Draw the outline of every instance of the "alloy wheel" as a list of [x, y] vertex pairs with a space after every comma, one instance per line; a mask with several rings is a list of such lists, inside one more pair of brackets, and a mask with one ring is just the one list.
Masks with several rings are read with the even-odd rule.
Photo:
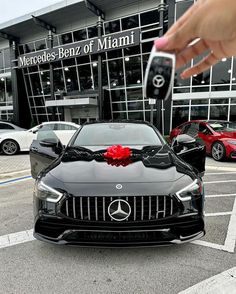
[[218, 142], [217, 142], [213, 144], [212, 151], [212, 157], [217, 161], [219, 161], [223, 159], [225, 155], [225, 148], [222, 143]]
[[17, 143], [11, 140], [7, 140], [3, 142], [2, 146], [2, 150], [4, 154], [9, 155], [13, 155], [17, 153], [18, 149]]

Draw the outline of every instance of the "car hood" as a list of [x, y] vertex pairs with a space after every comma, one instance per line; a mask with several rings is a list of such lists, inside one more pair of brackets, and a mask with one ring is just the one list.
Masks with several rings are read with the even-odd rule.
[[66, 151], [62, 158], [55, 165], [50, 167], [50, 175], [54, 178], [66, 184], [79, 183], [88, 185], [106, 183], [104, 184], [113, 183], [166, 183], [175, 182], [186, 174], [192, 176], [192, 170], [175, 155], [171, 150], [169, 146], [165, 145], [166, 146], [150, 147], [135, 146], [135, 149], [138, 154], [136, 159], [133, 155], [131, 162], [119, 163], [121, 162], [105, 160], [103, 154], [104, 150], [101, 151], [101, 147], [94, 147], [88, 151], [79, 149], [76, 153], [72, 150]]

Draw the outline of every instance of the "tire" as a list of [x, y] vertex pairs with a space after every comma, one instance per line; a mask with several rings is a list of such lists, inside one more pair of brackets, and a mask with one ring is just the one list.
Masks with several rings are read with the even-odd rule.
[[9, 139], [7, 139], [3, 141], [1, 145], [1, 150], [3, 154], [8, 155], [14, 155], [18, 152], [19, 152], [20, 149], [18, 143], [16, 141]]
[[218, 161], [222, 161], [225, 157], [226, 152], [225, 147], [223, 144], [223, 143], [216, 141], [218, 142], [214, 142], [212, 146], [211, 153], [212, 156], [214, 160]]

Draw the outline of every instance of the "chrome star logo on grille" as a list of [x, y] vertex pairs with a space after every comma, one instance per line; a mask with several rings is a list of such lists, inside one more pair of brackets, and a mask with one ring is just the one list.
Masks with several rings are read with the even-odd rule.
[[108, 213], [111, 218], [116, 221], [123, 221], [127, 219], [130, 216], [131, 212], [131, 208], [128, 202], [124, 200], [120, 199], [118, 199], [111, 202], [108, 207]]

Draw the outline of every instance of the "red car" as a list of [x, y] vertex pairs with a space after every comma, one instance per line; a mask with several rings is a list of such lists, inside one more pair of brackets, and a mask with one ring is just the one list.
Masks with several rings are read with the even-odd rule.
[[197, 137], [201, 138], [204, 142], [206, 146], [206, 150], [207, 154], [211, 155], [216, 161], [221, 161], [225, 158], [229, 158], [236, 159], [236, 122], [222, 121], [216, 121], [212, 120], [208, 121], [197, 120], [193, 120], [184, 123], [177, 127], [172, 130], [170, 134], [170, 140], [172, 141], [177, 135], [182, 134], [187, 134], [193, 137]]

